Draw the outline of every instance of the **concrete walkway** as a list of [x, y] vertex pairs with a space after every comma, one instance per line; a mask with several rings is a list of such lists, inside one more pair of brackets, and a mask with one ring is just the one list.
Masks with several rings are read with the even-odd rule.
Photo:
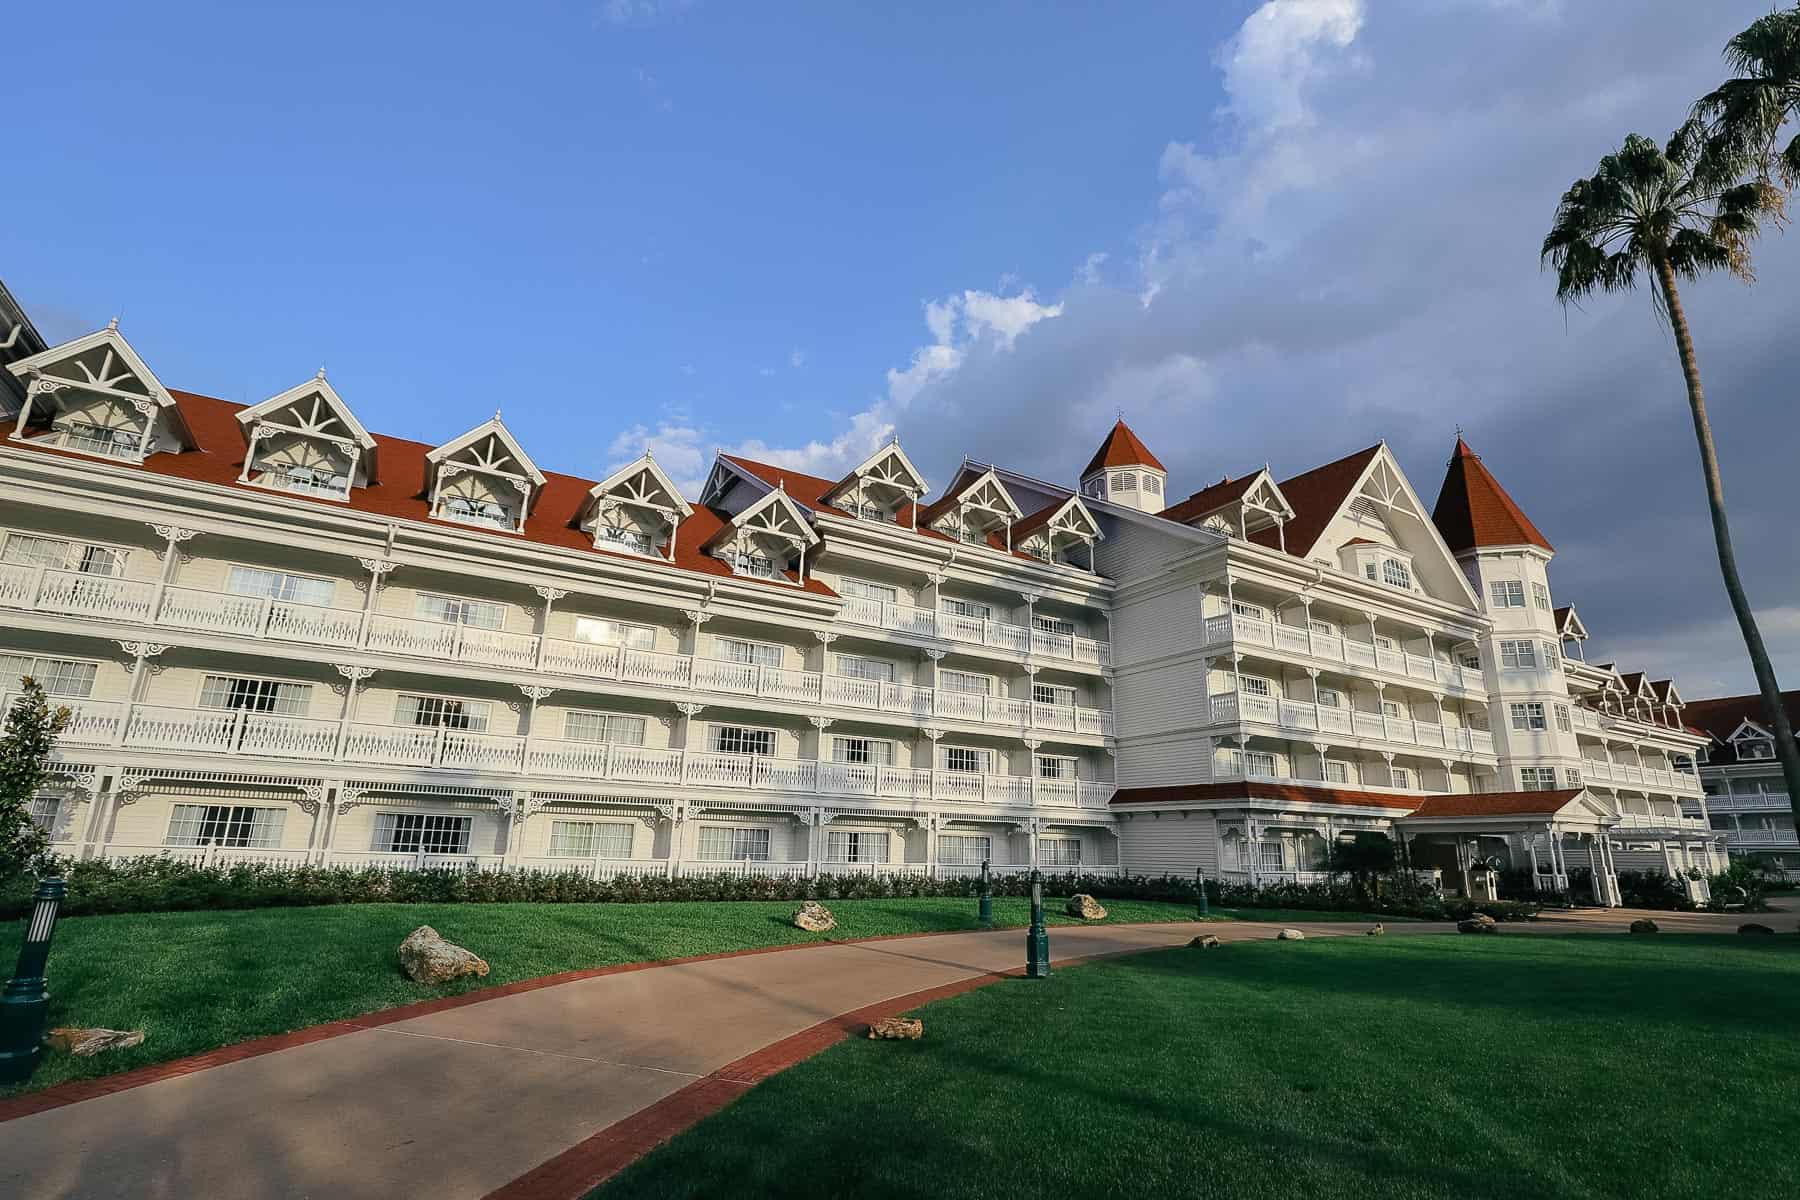
[[[1021, 966], [1024, 932], [1009, 930], [797, 948], [604, 975], [458, 1007], [194, 1072], [0, 1123], [0, 1196], [29, 1200], [93, 1197], [326, 1198], [483, 1197], [594, 1135], [752, 1053], [846, 1012]], [[1228, 940], [1272, 937], [1277, 928], [1266, 924], [1212, 923], [1057, 928], [1051, 932], [1053, 958], [1063, 960], [1181, 945], [1202, 930]], [[1542, 932], [1618, 931], [1637, 913], [1614, 912], [1541, 924]], [[1297, 922], [1310, 936], [1362, 934], [1363, 924]], [[1389, 934], [1442, 933], [1449, 925], [1395, 923]]]

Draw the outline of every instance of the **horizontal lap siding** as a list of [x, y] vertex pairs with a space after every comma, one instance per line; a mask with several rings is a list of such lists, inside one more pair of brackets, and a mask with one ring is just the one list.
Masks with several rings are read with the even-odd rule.
[[1120, 862], [1130, 874], [1155, 876], [1166, 875], [1191, 876], [1197, 866], [1211, 876], [1218, 870], [1218, 834], [1216, 818], [1210, 813], [1189, 813], [1185, 818], [1179, 813], [1165, 813], [1158, 817], [1138, 813], [1118, 825]]

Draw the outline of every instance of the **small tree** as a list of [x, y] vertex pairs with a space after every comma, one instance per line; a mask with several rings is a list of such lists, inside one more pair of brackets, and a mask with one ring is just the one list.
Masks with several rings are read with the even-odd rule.
[[1379, 832], [1355, 832], [1350, 840], [1338, 840], [1330, 843], [1324, 868], [1330, 873], [1350, 876], [1361, 900], [1370, 905], [1378, 899], [1378, 879], [1395, 871], [1397, 862], [1395, 845], [1387, 835]]
[[40, 871], [48, 862], [48, 834], [31, 819], [31, 802], [49, 777], [48, 761], [57, 739], [71, 717], [67, 707], [50, 708], [43, 686], [30, 676], [22, 678], [22, 693], [5, 716], [4, 734], [0, 734], [0, 880]]

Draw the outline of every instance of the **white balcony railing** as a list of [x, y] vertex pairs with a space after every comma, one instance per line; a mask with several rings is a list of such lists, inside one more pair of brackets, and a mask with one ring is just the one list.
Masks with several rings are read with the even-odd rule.
[[1094, 736], [1112, 736], [1113, 720], [1110, 710], [1028, 702], [1010, 697], [971, 695], [852, 677], [754, 665], [478, 628], [471, 626], [175, 586], [163, 588], [159, 603], [156, 584], [26, 565], [0, 564], [0, 606], [153, 624], [166, 627], [339, 648], [361, 647], [385, 654], [554, 675], [862, 709], [907, 718], [944, 718], [1020, 730], [1035, 728]]
[[1212, 721], [1216, 724], [1260, 723], [1298, 732], [1332, 732], [1403, 744], [1486, 754], [1494, 753], [1493, 737], [1489, 731], [1424, 722], [1408, 717], [1349, 710], [1232, 691], [1211, 698]]
[[1311, 633], [1305, 628], [1237, 614], [1226, 614], [1206, 618], [1203, 631], [1208, 646], [1237, 642], [1272, 648], [1310, 658], [1380, 671], [1386, 674], [1429, 682], [1448, 688], [1479, 690], [1483, 685], [1482, 675], [1444, 657], [1422, 655], [1408, 649], [1381, 647], [1335, 635]]
[[1107, 642], [925, 608], [860, 598], [847, 598], [842, 613], [844, 619], [854, 623], [924, 637], [1007, 650], [1101, 666], [1111, 665], [1110, 646]]
[[1739, 849], [1769, 848], [1774, 849], [1800, 849], [1800, 841], [1794, 830], [1779, 830], [1735, 830], [1723, 831], [1728, 848]]

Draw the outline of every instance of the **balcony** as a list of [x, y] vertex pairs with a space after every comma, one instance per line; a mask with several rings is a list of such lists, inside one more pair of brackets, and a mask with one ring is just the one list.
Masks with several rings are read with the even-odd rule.
[[1709, 827], [1706, 821], [1698, 817], [1633, 813], [1624, 813], [1618, 817], [1617, 830], [1672, 830], [1707, 832]]
[[1002, 727], [1010, 733], [1036, 729], [1097, 737], [1113, 736], [1113, 714], [1106, 710], [948, 692], [891, 683], [485, 629], [463, 625], [174, 586], [164, 587], [159, 604], [155, 583], [22, 565], [0, 565], [0, 606], [339, 649], [361, 649], [411, 658], [679, 690], [692, 690], [856, 709], [913, 719], [940, 718]]
[[1212, 720], [1215, 724], [1263, 724], [1302, 734], [1331, 733], [1416, 746], [1490, 755], [1495, 751], [1491, 732], [1419, 721], [1409, 717], [1397, 717], [1239, 693], [1227, 693], [1211, 698]]
[[1724, 835], [1729, 850], [1759, 849], [1776, 849], [1789, 850], [1800, 849], [1800, 840], [1793, 830], [1729, 830], [1721, 831]]
[[1111, 666], [1110, 643], [1086, 638], [900, 604], [860, 598], [846, 598], [841, 614], [842, 619], [856, 624], [929, 638], [1099, 666]]
[[1784, 793], [1760, 793], [1755, 795], [1741, 794], [1706, 795], [1705, 799], [1708, 809], [1714, 813], [1742, 811], [1771, 811], [1788, 812], [1791, 808], [1789, 797]]
[[1480, 692], [1483, 687], [1482, 674], [1457, 664], [1399, 648], [1389, 649], [1331, 634], [1312, 633], [1309, 629], [1236, 614], [1207, 617], [1203, 628], [1207, 646], [1237, 643], [1272, 648], [1285, 653], [1449, 688]]
[[1588, 758], [1583, 758], [1583, 779], [1587, 782], [1601, 782], [1658, 789], [1676, 794], [1701, 795], [1702, 787], [1698, 777], [1687, 772]]

